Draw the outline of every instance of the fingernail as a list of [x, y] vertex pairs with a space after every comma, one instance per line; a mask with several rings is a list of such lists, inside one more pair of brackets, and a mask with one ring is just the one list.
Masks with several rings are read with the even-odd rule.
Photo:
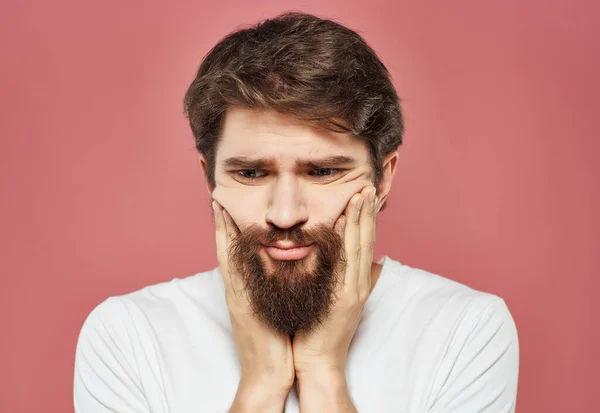
[[371, 192], [370, 190], [369, 197], [369, 201], [370, 201], [372, 205], [374, 205], [375, 193], [377, 191], [373, 190]]
[[218, 209], [215, 201], [212, 201], [212, 206], [214, 215], [217, 216], [218, 214]]
[[227, 228], [230, 226], [230, 217], [227, 212], [226, 210], [222, 210], [222, 214], [226, 229]]
[[338, 228], [338, 230], [343, 231], [345, 227], [345, 216], [341, 216], [339, 219]]
[[358, 201], [357, 202], [356, 206], [358, 211], [360, 211], [363, 204], [364, 199], [362, 198], [364, 197], [360, 196]]
[[375, 196], [374, 203], [373, 202], [373, 207], [374, 209], [379, 207], [378, 206], [379, 201], [378, 196]]

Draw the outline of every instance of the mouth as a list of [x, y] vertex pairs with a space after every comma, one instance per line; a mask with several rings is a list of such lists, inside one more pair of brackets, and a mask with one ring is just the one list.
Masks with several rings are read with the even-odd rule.
[[293, 245], [278, 244], [274, 245], [269, 245], [263, 246], [269, 255], [273, 258], [277, 260], [299, 260], [305, 258], [311, 251], [314, 245], [312, 244], [301, 246]]

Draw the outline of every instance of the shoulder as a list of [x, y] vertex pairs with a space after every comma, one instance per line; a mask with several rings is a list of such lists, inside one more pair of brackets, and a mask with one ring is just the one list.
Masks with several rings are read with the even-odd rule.
[[[198, 313], [208, 313], [201, 307], [214, 305], [221, 295], [215, 293], [219, 288], [219, 274], [215, 270], [150, 286], [124, 295], [109, 297], [93, 308], [82, 325], [77, 342], [75, 359], [74, 398], [76, 411], [103, 411], [108, 406], [110, 411], [123, 411], [132, 408], [136, 411], [165, 411], [163, 375], [158, 353], [162, 347], [158, 342], [176, 336], [175, 328], [183, 329], [190, 309], [195, 308]], [[119, 382], [123, 385], [115, 387], [111, 384]]]
[[89, 329], [102, 327], [116, 334], [126, 334], [133, 329], [142, 327], [147, 324], [163, 320], [167, 322], [172, 321], [174, 317], [181, 316], [191, 307], [214, 305], [214, 301], [220, 297], [219, 291], [223, 288], [222, 280], [218, 271], [214, 270], [199, 273], [182, 278], [175, 278], [169, 281], [150, 285], [143, 288], [126, 294], [110, 297], [94, 307], [86, 319], [81, 332], [86, 333]]
[[474, 322], [486, 314], [493, 314], [497, 318], [512, 322], [512, 317], [504, 299], [492, 293], [481, 291], [441, 275], [417, 268], [410, 267], [386, 256], [387, 281], [385, 286], [386, 294], [403, 303], [403, 307], [412, 307], [420, 313], [442, 313], [449, 317], [459, 319], [465, 322]]
[[383, 295], [380, 299], [387, 314], [395, 313], [414, 329], [422, 332], [430, 340], [443, 338], [448, 349], [457, 349], [468, 340], [475, 340], [479, 337], [494, 335], [495, 342], [509, 343], [513, 348], [518, 348], [518, 338], [515, 322], [505, 300], [499, 296], [485, 291], [480, 291], [458, 282], [434, 273], [408, 266], [387, 258], [386, 267], [387, 272], [382, 291]]
[[[496, 411], [514, 411], [518, 379], [519, 361], [519, 346], [516, 326], [511, 313], [504, 299], [494, 294], [478, 290], [437, 274], [403, 265], [393, 260], [387, 290], [394, 291], [385, 295], [396, 298], [401, 304], [388, 307], [400, 314], [406, 315], [407, 322], [413, 328], [412, 335], [417, 336], [416, 347], [428, 350], [428, 359], [433, 357], [436, 373], [431, 390], [431, 412], [478, 412], [485, 406], [493, 406]], [[387, 299], [391, 304], [394, 299]]]

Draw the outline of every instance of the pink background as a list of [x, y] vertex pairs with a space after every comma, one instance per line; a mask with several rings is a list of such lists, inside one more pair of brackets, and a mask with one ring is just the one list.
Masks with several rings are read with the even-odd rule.
[[0, 186], [1, 269], [0, 412], [72, 412], [72, 372], [77, 334], [89, 311], [107, 297], [216, 267], [213, 232], [206, 193], [192, 138], [182, 111], [182, 97], [203, 56], [227, 31], [291, 8], [335, 18], [364, 34], [390, 69], [404, 103], [407, 131], [389, 207], [379, 218], [378, 253], [502, 296], [514, 315], [520, 335], [521, 367], [517, 412], [598, 412], [599, 360], [597, 282], [599, 243], [600, 177], [598, 122], [600, 69], [598, 3], [591, 1], [346, 1], [192, 1], [172, 3], [153, 1], [4, 1], [0, 9]]

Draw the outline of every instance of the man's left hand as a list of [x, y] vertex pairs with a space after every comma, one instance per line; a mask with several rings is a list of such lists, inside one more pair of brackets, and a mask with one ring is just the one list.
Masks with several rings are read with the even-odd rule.
[[375, 221], [379, 206], [374, 186], [367, 186], [351, 198], [344, 212], [337, 220], [334, 227], [344, 241], [345, 249], [345, 266], [337, 270], [336, 277], [343, 277], [338, 284], [335, 303], [325, 321], [313, 331], [299, 332], [293, 337], [293, 357], [296, 376], [300, 383], [314, 381], [312, 379], [342, 381], [345, 386], [345, 362], [350, 344], [360, 321], [365, 303], [371, 291], [371, 270], [375, 241]]

